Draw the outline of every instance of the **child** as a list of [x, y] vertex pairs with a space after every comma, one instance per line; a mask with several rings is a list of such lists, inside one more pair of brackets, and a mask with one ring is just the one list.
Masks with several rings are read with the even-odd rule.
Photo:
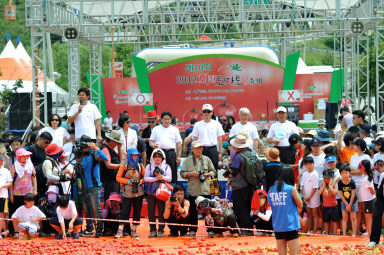
[[358, 169], [362, 172], [363, 172], [364, 178], [362, 182], [361, 189], [360, 188], [361, 198], [364, 203], [364, 211], [365, 221], [367, 232], [364, 233], [363, 236], [369, 236], [371, 232], [372, 222], [372, 216], [374, 205], [376, 198], [373, 182], [373, 173], [371, 167], [370, 161], [368, 160], [362, 160], [359, 165]]
[[75, 239], [80, 239], [78, 234], [80, 230], [83, 223], [82, 219], [77, 217], [78, 216], [75, 204], [73, 201], [69, 201], [69, 196], [59, 196], [57, 200], [58, 200], [58, 206], [56, 210], [57, 216], [50, 219], [50, 223], [52, 227], [58, 232], [55, 236], [56, 239], [66, 239], [66, 227], [68, 230], [68, 232], [72, 232], [71, 236]]
[[[339, 218], [337, 203], [336, 197], [337, 191], [337, 183], [333, 182], [332, 179], [334, 177], [334, 173], [332, 169], [327, 169], [323, 171], [323, 182], [319, 191], [319, 195], [323, 195], [323, 215], [324, 229], [326, 234], [336, 234], [337, 228], [337, 223], [340, 219]], [[332, 222], [332, 227], [330, 232], [329, 230], [329, 223]]]
[[348, 219], [348, 214], [350, 214], [351, 223], [352, 227], [352, 235], [355, 236], [357, 235], [357, 230], [356, 211], [358, 210], [356, 194], [356, 187], [355, 183], [351, 178], [351, 170], [349, 164], [345, 161], [340, 167], [341, 181], [340, 179], [338, 183], [338, 187], [339, 195], [342, 201], [342, 231], [343, 235], [346, 235]]
[[31, 239], [35, 237], [36, 233], [39, 228], [39, 222], [45, 219], [46, 217], [45, 215], [38, 207], [34, 206], [35, 200], [35, 196], [30, 193], [25, 196], [24, 201], [25, 205], [19, 207], [16, 211], [12, 216], [12, 218], [14, 225], [22, 230], [24, 234], [24, 238]]
[[[107, 201], [105, 201], [103, 210], [102, 214], [102, 218], [105, 219], [120, 219], [121, 213], [121, 209], [120, 211], [122, 200], [120, 194], [113, 192], [112, 191]], [[117, 232], [119, 226], [119, 222], [113, 222], [105, 221], [104, 224], [104, 229], [103, 236], [108, 236], [115, 235]]]
[[[6, 159], [5, 154], [0, 154], [0, 218], [5, 218], [8, 213], [6, 210], [8, 207], [8, 197], [9, 199], [8, 189], [12, 184], [12, 178], [10, 173], [9, 170], [4, 167], [5, 159]], [[0, 239], [8, 234], [7, 226], [8, 222], [0, 221], [0, 225], [1, 231]]]
[[313, 227], [313, 232], [317, 232], [318, 222], [318, 208], [320, 205], [320, 197], [318, 193], [319, 181], [318, 173], [314, 169], [314, 159], [310, 156], [304, 157], [303, 163], [307, 170], [303, 174], [301, 181], [301, 186], [302, 194], [306, 203], [307, 214], [308, 216], [308, 233]]
[[[335, 183], [336, 185], [341, 178], [341, 176], [339, 171], [340, 170], [336, 168], [337, 159], [335, 155], [327, 155], [325, 159], [326, 159], [327, 167], [333, 171], [333, 177], [330, 182], [331, 185], [331, 182], [333, 187]], [[336, 192], [337, 208], [338, 206], [339, 223], [341, 224], [342, 215], [341, 204], [342, 202], [338, 192]]]
[[[263, 190], [256, 190], [253, 195], [251, 205], [251, 216], [253, 224], [256, 226], [256, 231], [257, 229], [266, 230], [273, 230], [272, 223], [272, 210], [269, 204], [268, 203], [268, 194]], [[261, 236], [265, 235], [270, 234], [272, 233], [266, 232], [258, 232], [257, 236]]]

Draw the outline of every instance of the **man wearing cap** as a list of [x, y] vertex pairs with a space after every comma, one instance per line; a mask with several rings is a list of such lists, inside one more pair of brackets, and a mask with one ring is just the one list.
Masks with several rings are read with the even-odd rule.
[[[230, 168], [231, 172], [229, 176], [230, 180], [230, 185], [232, 189], [233, 211], [236, 216], [238, 224], [240, 228], [252, 228], [252, 223], [250, 214], [251, 208], [251, 204], [254, 188], [246, 179], [246, 163], [244, 157], [240, 154], [252, 153], [249, 146], [253, 142], [251, 138], [248, 138], [241, 134], [239, 134], [229, 142], [233, 146], [236, 153], [233, 158], [232, 163]], [[249, 236], [253, 235], [253, 231], [244, 231], [239, 235], [245, 236]]]
[[151, 154], [152, 156], [153, 148], [149, 145], [149, 141], [152, 133], [153, 128], [157, 126], [158, 124], [158, 117], [159, 117], [156, 112], [156, 111], [151, 110], [153, 111], [148, 111], [148, 114], [142, 116], [147, 119], [148, 125], [142, 132], [142, 134], [141, 136], [144, 140], [146, 144], [146, 153], [148, 157], [147, 158], [147, 162], [142, 162], [145, 164], [149, 163], [150, 157]]
[[[80, 160], [83, 168], [83, 172], [81, 174], [81, 184], [83, 192], [83, 204], [85, 204], [85, 214], [87, 218], [102, 218], [102, 213], [100, 205], [100, 197], [102, 184], [100, 180], [100, 170], [98, 161], [104, 161], [108, 159], [104, 152], [97, 147], [92, 141], [91, 137], [86, 135], [82, 135], [80, 139], [80, 144], [86, 144], [89, 146], [81, 148], [83, 152], [83, 156]], [[89, 235], [93, 233], [94, 224], [94, 220], [87, 220], [86, 230], [81, 233], [83, 235]], [[95, 233], [94, 237], [97, 238], [101, 236], [103, 228], [103, 221], [97, 221], [96, 233]]]
[[363, 139], [366, 143], [367, 145], [371, 144], [373, 139], [371, 137], [371, 133], [370, 135], [371, 128], [369, 124], [365, 123], [359, 126], [359, 137]]
[[[311, 147], [312, 153], [308, 155], [312, 157], [314, 161], [314, 168], [318, 174], [319, 178], [319, 184], [320, 186], [323, 180], [322, 175], [323, 171], [327, 168], [325, 160], [325, 154], [322, 152], [320, 147], [321, 143], [319, 139], [315, 137], [316, 138], [312, 138], [310, 145]], [[299, 161], [299, 179], [307, 169], [305, 167], [302, 162], [303, 158]]]
[[172, 118], [172, 114], [166, 111], [161, 114], [161, 124], [153, 128], [149, 141], [150, 146], [154, 149], [162, 149], [165, 153], [166, 163], [171, 167], [172, 173], [172, 183], [177, 183], [177, 167], [180, 163], [181, 159], [182, 141], [179, 130], [175, 126], [171, 125]]
[[218, 161], [221, 160], [223, 148], [222, 147], [222, 136], [224, 135], [224, 131], [221, 125], [218, 121], [212, 119], [211, 117], [213, 114], [213, 109], [212, 105], [208, 104], [204, 104], [202, 108], [203, 116], [203, 120], [196, 123], [192, 132], [192, 136], [194, 141], [200, 141], [203, 145], [203, 155], [208, 156], [211, 160], [215, 167], [215, 169], [218, 169]]
[[98, 109], [96, 105], [88, 101], [90, 96], [90, 90], [87, 88], [79, 88], [78, 93], [79, 103], [73, 104], [68, 114], [68, 123], [75, 123], [75, 133], [76, 139], [80, 138], [83, 134], [90, 136], [93, 141], [96, 142], [96, 138], [100, 142], [102, 141], [101, 130], [101, 124], [100, 120], [102, 116]]
[[108, 200], [109, 197], [112, 192], [120, 193], [120, 184], [116, 180], [116, 175], [121, 162], [120, 160], [122, 152], [121, 147], [122, 149], [122, 145], [121, 134], [117, 131], [113, 130], [106, 133], [106, 138], [104, 142], [99, 148], [104, 152], [108, 159], [100, 162], [100, 177], [104, 191], [104, 201]]
[[295, 161], [294, 154], [294, 150], [290, 146], [288, 139], [294, 133], [299, 134], [296, 125], [292, 122], [287, 120], [287, 110], [284, 106], [279, 106], [276, 111], [278, 119], [278, 122], [273, 124], [272, 125], [269, 130], [267, 138], [267, 142], [270, 144], [274, 144], [274, 147], [280, 151], [280, 158], [282, 163], [289, 164], [293, 164]]
[[246, 131], [253, 142], [250, 146], [251, 149], [253, 149], [257, 156], [258, 150], [258, 143], [262, 144], [261, 140], [259, 138], [258, 132], [256, 126], [253, 124], [249, 122], [250, 113], [249, 109], [245, 108], [242, 108], [239, 110], [240, 122], [235, 123], [232, 127], [230, 131], [229, 137], [233, 137], [239, 133], [241, 131]]
[[[214, 166], [212, 162], [209, 157], [202, 155], [203, 147], [202, 143], [199, 141], [193, 141], [191, 145], [192, 155], [188, 157], [184, 160], [180, 174], [181, 177], [188, 180], [188, 199], [191, 205], [189, 215], [189, 224], [194, 225], [198, 225], [198, 215], [197, 210], [195, 205], [195, 201], [198, 196], [202, 196], [206, 198], [210, 198], [210, 192], [209, 179], [216, 176], [216, 171]], [[189, 227], [189, 236], [195, 236], [197, 231], [197, 227]]]

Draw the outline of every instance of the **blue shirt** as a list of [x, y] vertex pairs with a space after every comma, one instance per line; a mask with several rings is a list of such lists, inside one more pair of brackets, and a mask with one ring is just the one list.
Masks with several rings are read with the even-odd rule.
[[[91, 154], [90, 155], [82, 158], [82, 164], [84, 172], [84, 188], [90, 188], [94, 187], [94, 184], [92, 178], [93, 177], [96, 182], [98, 187], [102, 186], [100, 179], [100, 172], [99, 163], [96, 163], [93, 169], [92, 168], [93, 162], [93, 158]], [[99, 149], [94, 154], [95, 157], [101, 160], [106, 160], [108, 159], [106, 155], [103, 151]], [[92, 153], [93, 149], [88, 150]]]
[[280, 192], [277, 191], [277, 183], [270, 188], [268, 195], [268, 201], [272, 209], [272, 221], [273, 227], [275, 232], [285, 232], [292, 231], [300, 229], [300, 220], [296, 204], [292, 196], [292, 192], [293, 186], [285, 184]]

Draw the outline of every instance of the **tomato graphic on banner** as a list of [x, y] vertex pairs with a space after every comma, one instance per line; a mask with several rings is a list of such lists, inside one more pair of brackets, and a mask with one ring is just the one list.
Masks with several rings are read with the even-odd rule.
[[153, 94], [151, 93], [133, 93], [129, 101], [128, 100], [128, 105], [131, 106], [137, 106], [152, 105], [153, 103]]

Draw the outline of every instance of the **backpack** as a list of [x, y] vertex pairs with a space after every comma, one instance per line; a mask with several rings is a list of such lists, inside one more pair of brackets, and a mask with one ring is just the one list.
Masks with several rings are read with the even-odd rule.
[[44, 176], [43, 168], [43, 164], [45, 160], [47, 160], [51, 161], [52, 166], [55, 166], [56, 164], [53, 160], [47, 157], [46, 158], [43, 162], [43, 163], [38, 164], [35, 168], [36, 174], [37, 190], [39, 194], [46, 194], [44, 193], [48, 190], [47, 179], [45, 175]]
[[250, 151], [245, 150], [238, 153], [237, 155], [241, 156], [244, 158], [245, 166], [245, 178], [248, 182], [250, 184], [258, 189], [262, 184], [263, 183], [265, 174], [263, 165], [261, 160], [259, 159]]

